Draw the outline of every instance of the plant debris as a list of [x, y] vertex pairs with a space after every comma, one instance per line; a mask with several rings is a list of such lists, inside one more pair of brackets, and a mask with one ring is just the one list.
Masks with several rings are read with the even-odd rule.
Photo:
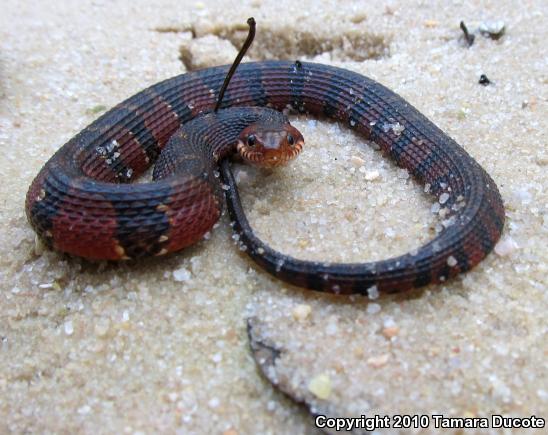
[[491, 84], [491, 82], [488, 77], [484, 74], [481, 74], [480, 78], [478, 82], [480, 84], [484, 86], [487, 86]]
[[469, 32], [467, 27], [463, 21], [460, 22], [460, 27], [463, 32], [464, 36], [464, 39], [468, 47], [471, 47], [473, 44], [475, 39], [475, 35], [470, 33]]

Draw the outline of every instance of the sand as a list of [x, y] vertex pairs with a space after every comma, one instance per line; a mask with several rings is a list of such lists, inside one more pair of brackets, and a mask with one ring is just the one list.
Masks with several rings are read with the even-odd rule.
[[[546, 137], [548, 108], [547, 2], [452, 2], [404, 1], [376, 2], [269, 2], [123, 1], [40, 2], [3, 0], [0, 21], [0, 163], [2, 169], [0, 237], [0, 432], [97, 433], [310, 433], [314, 431], [308, 409], [334, 416], [417, 414], [469, 417], [499, 415], [548, 418], [547, 264], [548, 218]], [[245, 34], [245, 18], [255, 16], [259, 32], [250, 59], [299, 58], [341, 66], [368, 75], [399, 93], [461, 144], [492, 175], [505, 201], [507, 220], [501, 245], [473, 271], [448, 283], [394, 298], [332, 297], [288, 287], [254, 266], [233, 241], [225, 214], [206, 241], [170, 257], [122, 264], [92, 263], [47, 251], [37, 243], [24, 214], [24, 199], [29, 183], [53, 152], [105, 110], [156, 81], [196, 68], [230, 62]], [[298, 116], [293, 121], [308, 141], [304, 152], [292, 165], [270, 174], [239, 166], [239, 185], [248, 216], [257, 233], [277, 249], [300, 258], [351, 261], [375, 260], [409, 251], [432, 237], [439, 220], [422, 188], [370, 146], [338, 124]], [[269, 377], [282, 381], [307, 406], [299, 406], [275, 389], [254, 362], [246, 329], [250, 318], [256, 335], [282, 350]], [[474, 46], [467, 48], [461, 37], [460, 20], [474, 32], [482, 22], [503, 20], [506, 32], [498, 41], [476, 34]], [[492, 85], [477, 84], [481, 74], [486, 74]]]

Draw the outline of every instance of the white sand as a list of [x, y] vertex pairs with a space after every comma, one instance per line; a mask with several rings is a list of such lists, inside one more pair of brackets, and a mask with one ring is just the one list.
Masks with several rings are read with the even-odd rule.
[[[0, 239], [0, 432], [176, 433], [305, 433], [311, 429], [307, 412], [277, 392], [259, 373], [249, 350], [245, 318], [255, 316], [259, 331], [284, 350], [275, 372], [289, 381], [295, 394], [332, 415], [441, 413], [454, 416], [533, 415], [548, 417], [547, 342], [547, 166], [548, 5], [542, 0], [527, 2], [453, 2], [442, 7], [436, 2], [323, 2], [305, 1], [247, 2], [139, 1], [111, 3], [103, 0], [55, 3], [3, 0], [0, 17], [0, 153], [2, 213]], [[245, 36], [245, 19], [252, 14], [258, 22], [258, 37], [251, 58], [308, 58], [341, 66], [369, 75], [401, 94], [461, 144], [491, 174], [502, 192], [508, 215], [502, 243], [476, 270], [446, 284], [395, 298], [334, 298], [288, 287], [254, 266], [232, 243], [226, 215], [207, 240], [179, 254], [132, 264], [93, 264], [35, 248], [34, 234], [24, 216], [24, 197], [30, 181], [55, 150], [103, 111], [154, 82], [185, 71], [179, 57], [182, 46], [187, 64], [206, 66], [227, 62], [235, 52], [225, 39], [235, 42]], [[343, 127], [302, 117], [294, 121], [308, 142], [297, 162], [269, 176], [245, 167], [240, 175], [242, 195], [252, 223], [258, 234], [279, 250], [303, 258], [339, 260], [375, 260], [410, 250], [431, 237], [437, 221], [421, 188]], [[507, 32], [498, 42], [479, 36], [470, 50], [459, 43], [461, 18], [474, 31], [482, 20], [502, 19]], [[494, 84], [483, 88], [476, 82], [484, 72]], [[316, 398], [319, 374], [325, 399]]]

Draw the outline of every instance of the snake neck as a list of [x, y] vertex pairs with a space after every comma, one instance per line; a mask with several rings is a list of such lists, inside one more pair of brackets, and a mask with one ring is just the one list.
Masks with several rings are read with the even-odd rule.
[[153, 173], [153, 180], [159, 180], [173, 175], [186, 174], [192, 174], [198, 176], [211, 172], [216, 166], [218, 161], [234, 153], [239, 135], [247, 127], [252, 124], [280, 125], [288, 122], [287, 117], [280, 112], [269, 108], [249, 107], [225, 109], [198, 117], [185, 124], [175, 132], [166, 145], [156, 162]]

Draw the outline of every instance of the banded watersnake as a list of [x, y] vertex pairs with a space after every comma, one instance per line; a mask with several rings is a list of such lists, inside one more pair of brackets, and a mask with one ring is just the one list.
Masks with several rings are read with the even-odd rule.
[[[252, 259], [275, 276], [291, 284], [328, 292], [365, 294], [374, 285], [379, 292], [395, 292], [444, 281], [475, 266], [491, 251], [501, 234], [504, 222], [504, 207], [497, 187], [490, 177], [468, 153], [401, 97], [380, 84], [360, 74], [336, 67], [305, 62], [265, 61], [240, 65], [228, 87], [219, 111], [213, 112], [217, 94], [228, 71], [228, 66], [214, 67], [177, 76], [142, 91], [110, 110], [68, 142], [48, 161], [33, 182], [26, 197], [27, 216], [33, 228], [49, 247], [82, 257], [113, 260], [163, 254], [178, 250], [199, 240], [220, 217], [223, 198], [216, 168], [219, 164], [227, 189], [228, 206], [241, 240]], [[379, 145], [382, 151], [429, 189], [448, 213], [443, 230], [431, 241], [414, 252], [379, 262], [347, 264], [333, 264], [298, 260], [274, 251], [257, 239], [244, 216], [227, 158], [239, 144], [249, 152], [258, 143], [266, 151], [277, 140], [287, 160], [298, 153], [302, 138], [279, 112], [289, 106], [302, 113], [334, 119]], [[140, 184], [127, 184], [145, 171], [162, 153], [154, 174], [156, 181]], [[275, 131], [269, 136], [266, 121], [273, 121]]]

